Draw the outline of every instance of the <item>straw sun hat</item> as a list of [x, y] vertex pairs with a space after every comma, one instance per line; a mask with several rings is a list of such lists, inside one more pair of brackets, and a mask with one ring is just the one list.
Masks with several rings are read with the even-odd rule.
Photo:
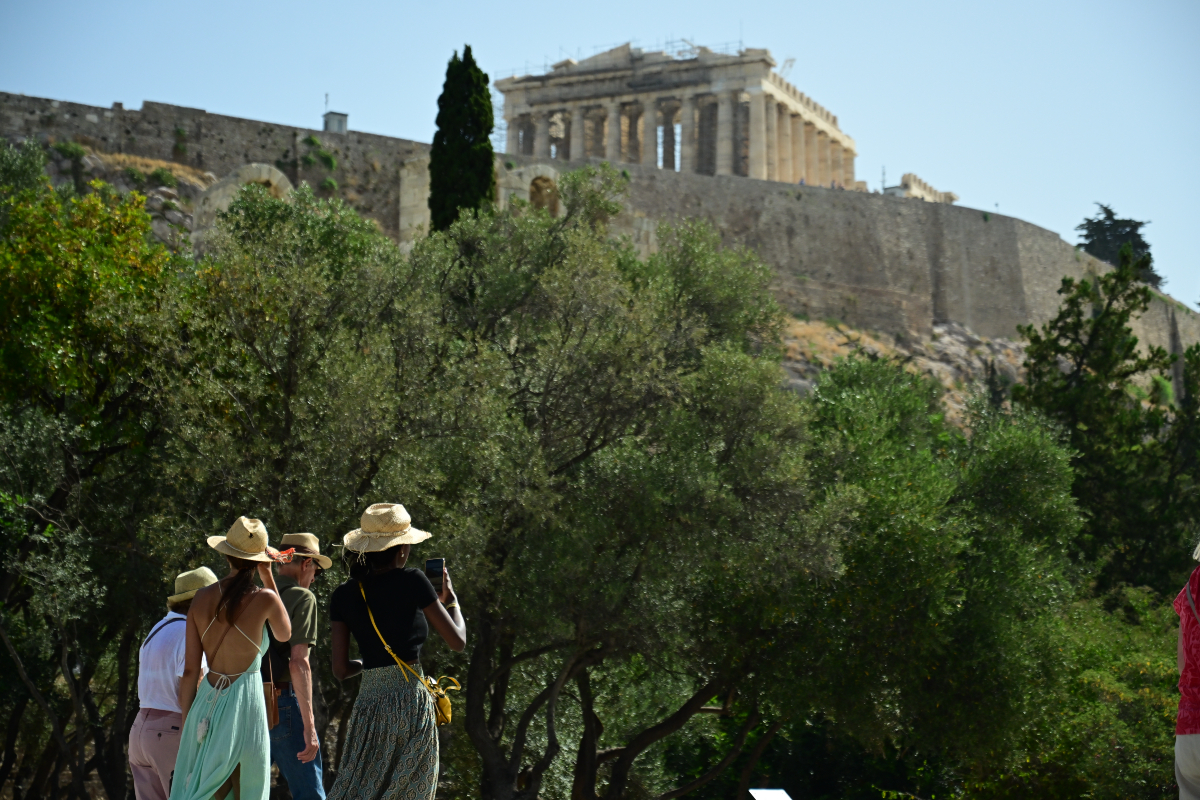
[[179, 603], [193, 598], [198, 590], [217, 582], [217, 576], [207, 567], [202, 566], [196, 569], [179, 574], [175, 580], [175, 594], [168, 597], [168, 603]]
[[343, 546], [348, 550], [359, 553], [382, 551], [398, 545], [407, 544], [415, 544], [430, 538], [431, 534], [417, 529], [411, 526], [411, 517], [402, 504], [378, 503], [368, 507], [361, 516], [360, 527], [344, 535]]
[[323, 569], [329, 569], [333, 562], [328, 556], [320, 555], [318, 538], [313, 533], [294, 533], [283, 535], [281, 542], [281, 549], [293, 548], [296, 556], [309, 556]]
[[229, 530], [226, 536], [212, 536], [207, 539], [209, 546], [223, 554], [250, 561], [271, 562], [272, 558], [267, 551], [268, 543], [266, 526], [259, 520], [247, 518], [243, 516], [237, 519]]

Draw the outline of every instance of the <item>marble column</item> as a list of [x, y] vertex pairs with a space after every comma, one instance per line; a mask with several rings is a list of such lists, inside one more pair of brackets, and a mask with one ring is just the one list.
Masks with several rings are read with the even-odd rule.
[[643, 166], [652, 167], [658, 167], [658, 138], [657, 134], [658, 120], [657, 100], [653, 97], [642, 100], [642, 128], [640, 140], [640, 161]]
[[806, 171], [806, 154], [804, 130], [804, 123], [799, 114], [791, 117], [790, 123], [791, 129], [793, 175], [792, 182], [797, 183], [805, 179]]
[[830, 177], [831, 185], [840, 186], [843, 184], [843, 169], [842, 158], [843, 148], [839, 141], [834, 140], [830, 140]]
[[698, 110], [695, 96], [687, 96], [683, 98], [680, 114], [681, 132], [680, 172], [685, 173], [692, 173], [696, 172], [697, 162], [698, 140], [696, 119]]
[[675, 118], [677, 110], [673, 100], [662, 106], [662, 125], [661, 129], [662, 143], [662, 169], [674, 172], [676, 168], [676, 153], [677, 145], [675, 131]]
[[776, 100], [769, 94], [764, 97], [764, 118], [766, 138], [766, 180], [778, 180], [778, 159], [779, 155], [778, 138], [778, 112]]
[[548, 159], [550, 156], [550, 137], [549, 133], [550, 123], [550, 113], [545, 111], [539, 111], [534, 114], [535, 127], [534, 146], [534, 156], [539, 158]]
[[766, 116], [767, 96], [760, 91], [750, 95], [749, 124], [749, 177], [762, 180], [767, 179], [768, 174], [767, 129]]
[[843, 182], [848, 189], [853, 189], [856, 183], [855, 172], [855, 161], [856, 153], [848, 149], [843, 149]]
[[618, 101], [609, 101], [607, 108], [607, 115], [605, 135], [605, 157], [612, 165], [621, 162], [621, 107]]
[[829, 149], [829, 136], [823, 131], [817, 131], [817, 157], [818, 179], [817, 185], [828, 188], [831, 180]]
[[571, 161], [582, 161], [586, 156], [585, 133], [585, 119], [584, 108], [581, 104], [571, 108], [570, 114], [569, 155]]
[[779, 105], [779, 121], [777, 129], [777, 151], [776, 180], [787, 183], [794, 183], [792, 161], [793, 147], [791, 138], [792, 130], [790, 110], [784, 105]]
[[805, 160], [805, 179], [807, 185], [819, 185], [820, 181], [818, 162], [817, 132], [814, 124], [806, 121], [803, 125], [804, 132]]
[[725, 91], [718, 94], [718, 101], [716, 149], [716, 160], [715, 171], [717, 175], [733, 175], [733, 153], [734, 136], [733, 115], [735, 107], [733, 92]]
[[519, 115], [511, 117], [506, 117], [506, 154], [519, 155], [520, 121]]

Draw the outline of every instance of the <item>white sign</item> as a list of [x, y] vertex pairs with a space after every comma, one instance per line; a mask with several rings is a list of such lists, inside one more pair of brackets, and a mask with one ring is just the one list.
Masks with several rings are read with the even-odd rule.
[[750, 789], [750, 794], [754, 800], [791, 800], [790, 796], [783, 789]]

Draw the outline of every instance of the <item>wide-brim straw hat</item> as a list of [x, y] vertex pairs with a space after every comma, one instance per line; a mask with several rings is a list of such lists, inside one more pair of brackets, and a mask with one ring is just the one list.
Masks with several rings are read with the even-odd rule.
[[223, 554], [251, 561], [271, 562], [272, 558], [267, 553], [268, 543], [266, 526], [259, 520], [241, 516], [233, 523], [226, 536], [212, 536], [207, 539], [209, 546]]
[[202, 566], [197, 569], [180, 573], [175, 580], [175, 594], [168, 597], [168, 603], [177, 603], [192, 599], [198, 590], [207, 586], [217, 583], [218, 577], [207, 567]]
[[343, 537], [343, 546], [348, 550], [360, 553], [380, 551], [402, 544], [415, 544], [430, 538], [430, 533], [412, 527], [410, 515], [401, 504], [378, 503], [370, 506], [364, 511], [360, 521], [360, 528], [349, 532]]
[[323, 569], [329, 569], [332, 564], [331, 558], [320, 554], [319, 540], [313, 533], [293, 533], [283, 535], [279, 549], [284, 550], [291, 548], [295, 550], [295, 555], [311, 557]]

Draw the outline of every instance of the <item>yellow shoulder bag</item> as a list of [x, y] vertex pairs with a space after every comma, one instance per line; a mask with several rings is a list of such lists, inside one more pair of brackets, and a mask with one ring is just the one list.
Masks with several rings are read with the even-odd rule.
[[[363, 584], [359, 581], [360, 592], [364, 600], [370, 620], [385, 649], [394, 660], [408, 683], [408, 671], [430, 692], [434, 700], [436, 718], [438, 726], [450, 724], [452, 716], [451, 702], [445, 691], [452, 690], [461, 691], [461, 687], [458, 681], [452, 677], [442, 676], [437, 679], [420, 675], [409, 664], [398, 657], [385, 640], [376, 623], [372, 612], [367, 601]], [[449, 687], [446, 682], [453, 683]]]

